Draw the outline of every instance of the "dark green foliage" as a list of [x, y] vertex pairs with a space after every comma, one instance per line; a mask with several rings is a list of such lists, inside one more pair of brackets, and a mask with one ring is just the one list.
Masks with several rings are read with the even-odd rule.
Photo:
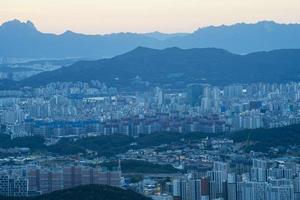
[[[125, 173], [149, 173], [153, 174], [160, 173], [176, 173], [180, 171], [170, 165], [164, 165], [154, 164], [149, 162], [136, 160], [124, 160], [121, 162], [122, 172]], [[118, 161], [113, 161], [115, 162], [111, 162], [103, 163], [102, 166], [104, 166], [110, 169], [112, 169], [116, 167], [118, 167]]]
[[21, 148], [26, 147], [34, 150], [37, 149], [42, 149], [45, 147], [43, 143], [44, 143], [44, 139], [41, 137], [36, 136], [26, 137], [22, 137], [11, 140], [9, 135], [1, 134], [0, 137], [0, 148], [12, 148], [16, 147]]
[[133, 183], [137, 183], [143, 180], [144, 178], [145, 177], [141, 174], [132, 174], [128, 176], [125, 177], [130, 178], [130, 182]]
[[177, 143], [183, 138], [183, 134], [179, 133], [174, 133], [164, 132], [162, 133], [154, 133], [149, 135], [145, 135], [140, 137], [136, 139], [136, 141], [139, 147], [146, 147], [157, 146], [163, 144], [168, 144]]
[[114, 135], [110, 136], [107, 136], [89, 137], [81, 139], [74, 141], [70, 139], [64, 139], [52, 146], [48, 147], [48, 151], [59, 154], [66, 155], [74, 154], [79, 153], [85, 153], [87, 149], [88, 150], [97, 152], [99, 156], [112, 156], [119, 153], [124, 152], [126, 152], [130, 147], [131, 142], [133, 142], [133, 138], [132, 138], [125, 136]]
[[65, 139], [60, 140], [57, 144], [46, 147], [49, 152], [61, 155], [72, 155], [80, 153], [85, 153], [86, 151], [86, 149], [82, 147], [75, 144], [71, 140]]
[[107, 136], [91, 137], [79, 140], [75, 142], [75, 145], [91, 150], [98, 152], [99, 155], [108, 156], [110, 156], [119, 153], [126, 152], [129, 148], [130, 150], [130, 145], [133, 141], [133, 139], [129, 137], [120, 135], [116, 135], [112, 136]]
[[130, 149], [135, 149], [153, 146], [156, 146], [162, 144], [169, 144], [174, 142], [178, 142], [184, 136], [179, 133], [155, 133], [157, 134], [146, 135], [139, 138], [134, 138], [122, 135], [103, 136], [91, 137], [76, 140], [76, 141], [66, 139], [62, 140], [58, 143], [52, 146], [48, 147], [48, 151], [59, 154], [66, 154], [66, 155], [79, 153], [83, 153], [87, 150], [95, 151], [101, 156], [112, 156], [124, 152], [128, 151]]
[[0, 197], [0, 200], [150, 200], [150, 198], [147, 198], [139, 194], [129, 190], [125, 190], [113, 187], [107, 186], [94, 185], [91, 185], [87, 186], [82, 186], [70, 189], [55, 192], [41, 196], [32, 198], [12, 198]]
[[143, 148], [144, 147], [158, 146], [164, 144], [177, 144], [183, 142], [194, 142], [199, 141], [207, 137], [209, 137], [214, 136], [210, 133], [197, 133], [199, 132], [185, 134], [173, 132], [164, 132], [160, 133], [156, 133], [142, 136], [136, 139], [138, 146], [139, 147]]
[[195, 133], [191, 133], [184, 135], [185, 142], [186, 141], [191, 141], [189, 142], [198, 141], [208, 137], [214, 137], [222, 135], [223, 134], [217, 134], [205, 133], [201, 133], [197, 132]]
[[[209, 137], [228, 137], [234, 140], [234, 142], [243, 142], [250, 145], [246, 145], [247, 150], [263, 151], [263, 152], [267, 151], [271, 147], [294, 145], [300, 145], [300, 125], [294, 125], [292, 126], [279, 128], [267, 129], [246, 130], [233, 133], [228, 135], [222, 134], [216, 135], [204, 133], [191, 133], [187, 134], [162, 132], [163, 133], [156, 133], [148, 135], [144, 135], [138, 138], [134, 138], [122, 135], [102, 136], [82, 138], [77, 140], [67, 139], [63, 139], [55, 145], [47, 146], [44, 145], [44, 139], [40, 137], [29, 137], [19, 138], [11, 140], [9, 135], [1, 134], [0, 137], [0, 148], [28, 147], [33, 151], [46, 151], [61, 155], [69, 155], [81, 153], [86, 153], [88, 150], [96, 152], [101, 156], [113, 156], [117, 154], [125, 152], [131, 149], [137, 149], [151, 147], [167, 144], [167, 145], [185, 143], [192, 143], [200, 141], [204, 138]], [[166, 148], [162, 146], [161, 149], [162, 150]]]
[[295, 125], [291, 126], [279, 128], [265, 129], [248, 130], [237, 132], [232, 134], [231, 137], [234, 141], [235, 142], [243, 142], [252, 143], [249, 148], [252, 150], [261, 151], [265, 152], [266, 151], [271, 147], [285, 146], [294, 145], [300, 145], [300, 125]]
[[122, 135], [101, 136], [93, 137], [82, 138], [74, 141], [73, 139], [61, 139], [57, 144], [49, 146], [44, 145], [45, 140], [41, 137], [36, 136], [28, 137], [18, 138], [11, 140], [9, 135], [0, 134], [0, 148], [28, 147], [33, 151], [40, 151], [52, 153], [60, 155], [71, 155], [81, 153], [86, 153], [88, 150], [96, 152], [101, 156], [113, 156], [117, 154], [125, 152], [131, 149], [137, 149], [149, 147], [158, 146], [164, 144], [174, 144], [186, 141], [198, 141], [211, 134], [195, 133], [188, 134], [174, 133], [163, 132], [161, 133], [156, 133], [142, 136], [138, 138], [134, 138]]

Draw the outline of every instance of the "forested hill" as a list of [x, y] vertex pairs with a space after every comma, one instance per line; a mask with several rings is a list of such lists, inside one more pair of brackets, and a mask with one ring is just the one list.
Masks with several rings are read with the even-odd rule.
[[[300, 81], [300, 50], [293, 49], [287, 50], [279, 50], [267, 52], [260, 52], [244, 55], [236, 55], [221, 49], [208, 48], [206, 49], [187, 49], [171, 48], [159, 50], [140, 47], [130, 52], [110, 59], [104, 59], [96, 61], [84, 61], [78, 62], [68, 67], [64, 67], [54, 71], [39, 74], [15, 83], [18, 87], [25, 86], [30, 86], [35, 87], [44, 85], [53, 82], [78, 82], [76, 81], [89, 82], [92, 80], [98, 80], [106, 83], [111, 86], [128, 87], [132, 86], [133, 82], [137, 82], [135, 78], [139, 77], [138, 81], [146, 81], [152, 83], [177, 85], [181, 84], [184, 85], [189, 83], [200, 82], [215, 84], [241, 83], [258, 82], [275, 82]], [[2, 88], [8, 88], [12, 86], [11, 82], [2, 85]]]

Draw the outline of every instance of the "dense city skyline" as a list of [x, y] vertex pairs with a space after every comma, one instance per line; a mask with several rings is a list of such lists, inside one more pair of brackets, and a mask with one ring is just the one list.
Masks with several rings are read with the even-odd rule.
[[0, 23], [17, 18], [23, 21], [31, 20], [36, 23], [37, 27], [43, 32], [58, 33], [62, 33], [67, 30], [90, 34], [99, 34], [117, 32], [148, 32], [157, 31], [169, 33], [178, 32], [191, 32], [201, 27], [212, 25], [233, 24], [241, 22], [252, 23], [263, 20], [273, 20], [282, 23], [298, 23], [300, 17], [298, 13], [298, 9], [300, 5], [299, 1], [294, 0], [282, 1], [281, 0], [275, 1], [268, 0], [263, 2], [257, 0], [247, 1], [225, 0], [227, 1], [204, 1], [190, 0], [188, 3], [182, 0], [144, 1], [130, 0], [125, 3], [119, 0], [107, 1], [100, 0], [78, 1], [63, 0], [55, 3], [49, 0], [42, 1], [30, 0], [22, 2], [15, 0], [5, 0], [0, 2], [0, 13], [1, 11]]

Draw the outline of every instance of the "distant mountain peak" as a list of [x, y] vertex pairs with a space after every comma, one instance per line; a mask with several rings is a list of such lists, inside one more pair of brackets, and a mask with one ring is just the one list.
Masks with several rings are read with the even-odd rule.
[[147, 47], [141, 46], [136, 47], [134, 50], [131, 51], [150, 51], [155, 50], [155, 49]]
[[274, 21], [270, 20], [265, 20], [257, 22], [257, 24], [278, 24]]
[[76, 33], [70, 30], [66, 30], [62, 35], [75, 35]]
[[8, 21], [4, 23], [0, 26], [0, 29], [10, 31], [37, 31], [37, 30], [34, 24], [29, 20], [25, 22], [21, 22], [21, 21], [17, 19], [13, 19], [15, 20]]
[[170, 47], [162, 49], [157, 49], [141, 46], [138, 47], [127, 53], [128, 54], [141, 54], [156, 53], [167, 52], [176, 51], [180, 51], [184, 50], [178, 47]]
[[155, 52], [159, 51], [159, 50], [146, 47], [142, 46], [139, 46], [130, 51], [124, 54], [125, 56], [126, 54], [129, 55], [144, 54], [146, 54], [150, 52]]
[[276, 21], [269, 20], [265, 20], [263, 21], [259, 21], [255, 23], [244, 23], [244, 22], [232, 24], [233, 25], [227, 25], [223, 24], [218, 26], [210, 26], [202, 27], [196, 30], [194, 33], [198, 33], [204, 30], [211, 29], [218, 29], [229, 28], [236, 27], [249, 26], [251, 25], [256, 26], [260, 26], [264, 27], [268, 26], [279, 25], [279, 23], [274, 22]]
[[37, 30], [33, 22], [29, 20], [27, 20], [25, 24], [29, 27], [31, 27], [33, 29]]
[[143, 35], [147, 36], [148, 37], [149, 37], [163, 41], [173, 37], [182, 37], [188, 35], [188, 33], [164, 33], [157, 31], [153, 31], [155, 32], [144, 33]]

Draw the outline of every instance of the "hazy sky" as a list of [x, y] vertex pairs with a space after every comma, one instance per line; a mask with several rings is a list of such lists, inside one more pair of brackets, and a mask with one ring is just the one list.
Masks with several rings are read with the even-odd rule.
[[76, 32], [89, 33], [132, 32], [149, 32], [157, 30], [163, 32], [191, 32], [200, 27], [211, 25], [230, 24], [238, 22], [255, 22], [261, 20], [274, 20], [278, 22], [289, 23], [300, 23], [300, 0], [0, 0], [0, 23], [9, 20], [17, 18], [23, 21], [29, 20], [33, 21], [40, 31], [47, 32], [61, 33], [68, 29]]

